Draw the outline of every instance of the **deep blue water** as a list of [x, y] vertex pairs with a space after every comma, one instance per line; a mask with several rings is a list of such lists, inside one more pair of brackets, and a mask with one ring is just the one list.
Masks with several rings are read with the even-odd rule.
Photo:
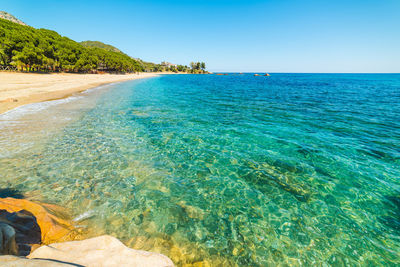
[[[96, 105], [81, 112], [79, 118], [64, 126], [38, 150], [27, 149], [20, 153], [3, 153], [0, 167], [5, 176], [1, 185], [15, 188], [23, 192], [38, 191], [45, 200], [72, 207], [77, 215], [87, 212], [88, 218], [82, 222], [96, 228], [98, 232], [116, 235], [131, 247], [162, 252], [172, 258], [177, 265], [206, 261], [214, 266], [274, 266], [278, 264], [353, 266], [357, 265], [382, 266], [400, 265], [400, 74], [273, 74], [269, 77], [256, 77], [250, 74], [225, 76], [207, 75], [173, 75], [117, 84], [97, 98]], [[67, 116], [70, 111], [64, 110], [60, 116]]]

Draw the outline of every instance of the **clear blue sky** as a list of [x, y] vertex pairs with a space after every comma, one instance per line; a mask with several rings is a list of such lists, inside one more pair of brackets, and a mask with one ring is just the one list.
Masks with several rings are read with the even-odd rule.
[[45, 1], [35, 0], [0, 0], [0, 9], [9, 12], [33, 27], [52, 29], [76, 41], [97, 40], [114, 45], [133, 57], [139, 57], [146, 61], [159, 62], [164, 60], [180, 64], [188, 64], [192, 61], [205, 61], [210, 71], [287, 72], [400, 72], [400, 0], [304, 0], [292, 1], [288, 0], [240, 1], [231, 0], [141, 1], [116, 0], [110, 1], [58, 0]]

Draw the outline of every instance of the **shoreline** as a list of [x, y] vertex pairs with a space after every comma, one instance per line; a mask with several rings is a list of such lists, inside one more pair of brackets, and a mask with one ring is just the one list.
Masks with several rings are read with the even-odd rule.
[[[0, 264], [7, 263], [18, 265], [34, 265], [37, 258], [44, 258], [57, 261], [61, 259], [65, 263], [88, 265], [98, 265], [106, 260], [117, 261], [125, 265], [175, 266], [170, 258], [154, 251], [133, 249], [127, 246], [114, 236], [97, 234], [91, 229], [82, 230], [79, 226], [80, 222], [71, 218], [67, 208], [35, 200], [27, 195], [15, 196], [8, 193], [0, 199], [0, 205], [4, 214], [11, 216], [18, 216], [26, 209], [30, 215], [22, 214], [30, 220], [27, 224], [19, 221], [10, 221], [0, 218], [0, 234], [6, 230], [11, 233], [10, 242], [0, 248]], [[0, 116], [25, 105], [42, 103], [57, 100], [65, 99], [90, 89], [94, 89], [106, 85], [133, 80], [149, 78], [171, 73], [144, 73], [124, 75], [108, 74], [39, 74], [8, 72], [0, 72]], [[64, 258], [53, 251], [51, 246], [56, 246], [59, 251], [65, 250], [68, 255]], [[102, 259], [93, 259], [93, 254], [100, 250], [105, 252], [101, 254]], [[19, 232], [19, 228], [29, 228], [31, 235]], [[81, 252], [83, 246], [85, 250], [77, 257], [72, 257], [76, 254]], [[31, 243], [32, 236], [38, 237], [36, 241]], [[2, 236], [0, 241], [4, 241]]]
[[71, 74], [67, 73], [47, 74], [8, 72], [0, 72], [0, 115], [18, 107], [29, 104], [42, 102], [66, 98], [74, 94], [82, 92], [102, 85], [132, 80], [155, 77], [163, 73], [149, 73], [127, 74]]

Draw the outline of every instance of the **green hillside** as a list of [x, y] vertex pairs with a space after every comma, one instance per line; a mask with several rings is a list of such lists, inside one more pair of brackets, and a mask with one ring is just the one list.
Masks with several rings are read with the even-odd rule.
[[0, 65], [5, 66], [12, 66], [16, 67], [20, 70], [31, 71], [46, 71], [50, 72], [54, 71], [77, 72], [96, 72], [100, 71], [109, 72], [127, 72], [144, 71], [143, 66], [136, 60], [120, 52], [109, 51], [105, 49], [96, 47], [89, 48], [66, 37], [61, 36], [57, 32], [45, 29], [36, 29], [32, 27], [18, 24], [4, 19], [0, 19]]
[[87, 40], [89, 41], [84, 41], [79, 43], [86, 47], [97, 48], [101, 48], [107, 50], [107, 51], [116, 52], [122, 53], [119, 49], [111, 45], [105, 44], [99, 41], [91, 41]]
[[172, 72], [205, 73], [205, 63], [191, 63], [191, 68], [183, 65], [167, 64], [156, 64], [131, 57], [125, 54], [116, 47], [97, 41], [92, 41], [76, 42], [51, 30], [34, 28], [27, 25], [8, 13], [0, 11], [0, 70], [38, 71], [43, 72], [65, 72], [88, 73], [116, 72], [119, 73], [144, 71], [153, 72], [167, 71]]

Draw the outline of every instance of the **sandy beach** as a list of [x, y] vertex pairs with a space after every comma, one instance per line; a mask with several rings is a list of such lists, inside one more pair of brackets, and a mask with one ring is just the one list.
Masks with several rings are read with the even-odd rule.
[[82, 91], [104, 84], [123, 81], [146, 78], [153, 77], [157, 75], [152, 73], [129, 74], [125, 75], [111, 74], [68, 74], [64, 73], [60, 74], [38, 74], [26, 73], [4, 72], [0, 72], [0, 114], [19, 106], [27, 104], [51, 100], [63, 98]]

